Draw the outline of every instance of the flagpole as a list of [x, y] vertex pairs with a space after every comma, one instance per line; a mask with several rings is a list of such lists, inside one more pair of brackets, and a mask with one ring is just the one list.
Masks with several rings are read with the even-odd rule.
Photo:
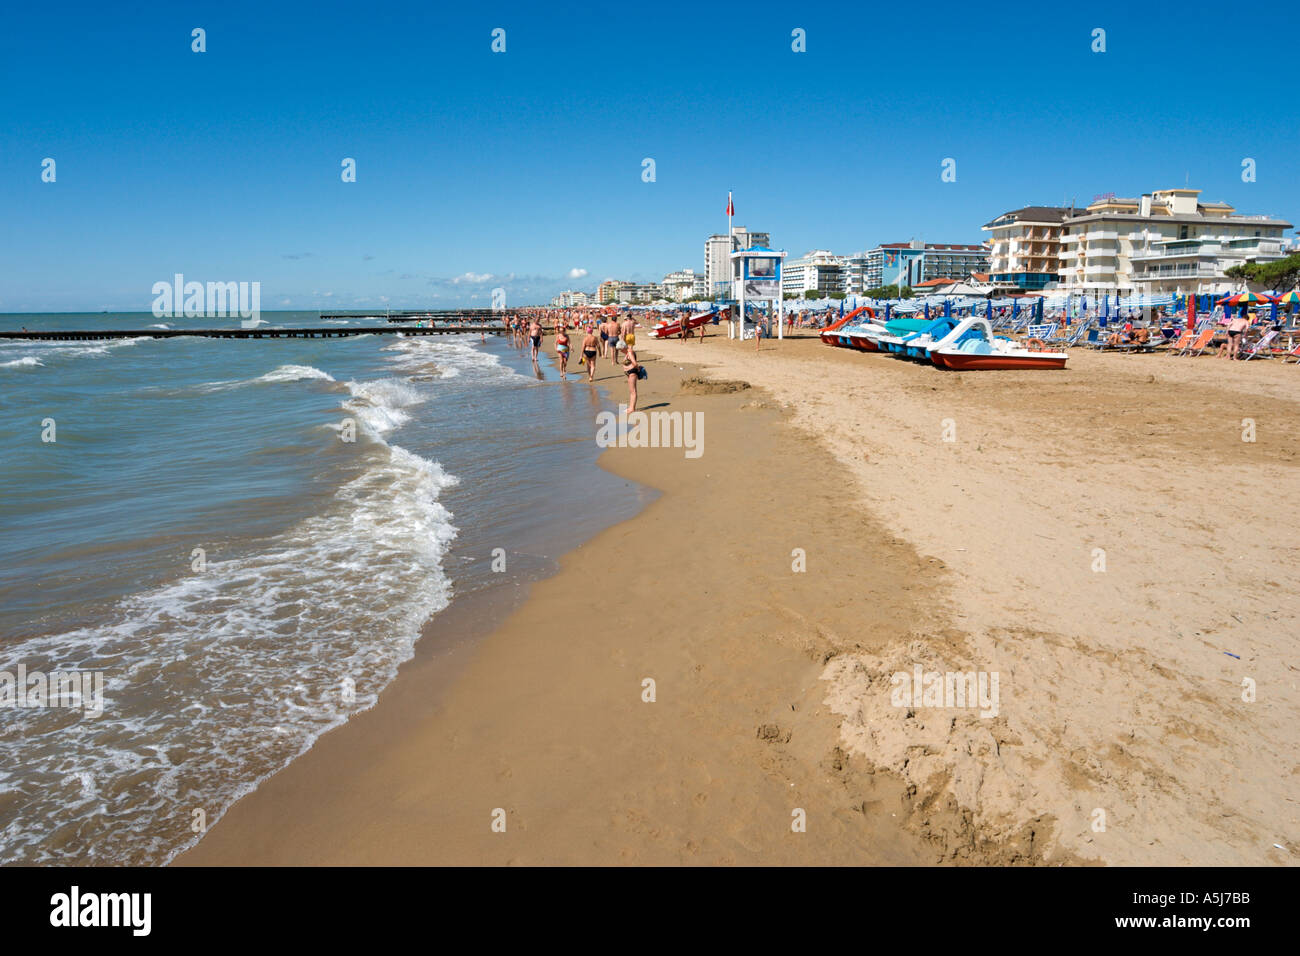
[[[729, 190], [727, 207], [728, 223], [728, 240], [726, 268], [727, 293], [725, 297], [729, 299], [732, 286], [732, 261], [730, 257], [734, 245], [733, 216], [734, 210], [733, 205], [732, 192]], [[743, 315], [738, 324], [740, 336], [743, 337]]]

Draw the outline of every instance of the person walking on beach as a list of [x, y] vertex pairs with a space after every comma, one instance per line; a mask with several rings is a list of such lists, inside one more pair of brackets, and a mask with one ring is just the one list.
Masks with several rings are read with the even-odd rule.
[[595, 365], [598, 354], [599, 342], [594, 330], [594, 325], [586, 328], [582, 344], [582, 356], [587, 368], [589, 383], [594, 383]]
[[759, 350], [761, 341], [763, 334], [763, 326], [761, 320], [756, 320], [754, 324], [754, 335], [756, 346], [756, 351]]
[[531, 343], [531, 358], [534, 363], [538, 362], [539, 351], [541, 342], [542, 328], [536, 316], [530, 319], [528, 332]]
[[562, 381], [567, 381], [567, 365], [569, 354], [569, 337], [562, 319], [557, 327], [555, 346], [559, 362]]
[[602, 327], [604, 334], [605, 352], [604, 350], [605, 357], [613, 361], [617, 361], [617, 356], [615, 352], [615, 344], [617, 340], [618, 332], [618, 324], [617, 319], [611, 316], [607, 318]]
[[636, 322], [630, 315], [621, 323], [621, 340], [626, 348], [631, 348], [635, 343], [635, 338]]
[[633, 348], [628, 346], [625, 350], [621, 366], [627, 378], [629, 391], [628, 412], [635, 412], [637, 404], [637, 382], [642, 372]]

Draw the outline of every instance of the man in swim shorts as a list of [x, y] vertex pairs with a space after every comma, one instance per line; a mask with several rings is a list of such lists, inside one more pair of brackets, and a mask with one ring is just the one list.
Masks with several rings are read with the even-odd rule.
[[542, 328], [538, 319], [534, 316], [530, 321], [528, 332], [531, 344], [531, 357], [533, 362], [537, 363], [541, 341]]
[[594, 383], [595, 365], [598, 354], [599, 342], [592, 326], [588, 326], [585, 333], [582, 344], [582, 350], [583, 358], [587, 367], [589, 383]]

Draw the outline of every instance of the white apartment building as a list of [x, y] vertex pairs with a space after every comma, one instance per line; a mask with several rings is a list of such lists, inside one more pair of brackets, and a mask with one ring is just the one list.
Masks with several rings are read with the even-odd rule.
[[807, 291], [816, 290], [824, 297], [832, 292], [843, 292], [845, 257], [836, 255], [827, 250], [813, 250], [798, 259], [786, 259], [781, 271], [781, 290], [783, 296], [787, 294], [801, 295]]
[[730, 253], [754, 247], [770, 247], [770, 235], [765, 232], [750, 232], [744, 227], [734, 227], [730, 239], [727, 235], [715, 234], [706, 239], [705, 248], [705, 266], [704, 277], [707, 294], [729, 296], [732, 277]]
[[1061, 285], [1066, 291], [1085, 294], [1184, 293], [1222, 293], [1241, 285], [1225, 276], [1226, 269], [1249, 260], [1265, 262], [1286, 256], [1283, 232], [1293, 227], [1291, 223], [1267, 216], [1238, 215], [1230, 204], [1199, 201], [1199, 189], [1168, 189], [1145, 194], [1138, 199], [1102, 198], [1063, 222], [1060, 246]]
[[1005, 213], [983, 226], [983, 230], [991, 233], [989, 271], [992, 282], [1004, 287], [1016, 287], [1023, 290], [1038, 290], [1059, 281], [1061, 236], [1064, 220], [1078, 212], [1074, 207], [1030, 206]]
[[680, 302], [697, 294], [695, 288], [703, 286], [703, 277], [697, 275], [693, 269], [682, 269], [665, 275], [661, 284], [664, 297], [672, 301]]
[[581, 291], [573, 290], [566, 290], [554, 297], [551, 302], [552, 306], [562, 308], [572, 308], [586, 306], [595, 302], [595, 296]]

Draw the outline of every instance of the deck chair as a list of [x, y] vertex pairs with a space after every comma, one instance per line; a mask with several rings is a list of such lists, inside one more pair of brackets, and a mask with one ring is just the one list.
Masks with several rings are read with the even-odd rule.
[[1199, 355], [1214, 344], [1214, 338], [1219, 330], [1212, 325], [1210, 328], [1201, 330], [1201, 334], [1194, 339], [1189, 347], [1187, 345], [1187, 354], [1194, 356]]
[[1262, 354], [1266, 357], [1272, 358], [1271, 344], [1278, 336], [1278, 330], [1270, 330], [1266, 332], [1247, 349], [1242, 349], [1237, 357], [1241, 360], [1249, 360]]
[[1184, 331], [1171, 346], [1171, 354], [1177, 354], [1189, 347], [1197, 335], [1197, 331]]
[[1196, 335], [1195, 339], [1181, 351], [1170, 353], [1183, 355], [1200, 356], [1211, 344], [1217, 331], [1214, 326], [1209, 326]]

